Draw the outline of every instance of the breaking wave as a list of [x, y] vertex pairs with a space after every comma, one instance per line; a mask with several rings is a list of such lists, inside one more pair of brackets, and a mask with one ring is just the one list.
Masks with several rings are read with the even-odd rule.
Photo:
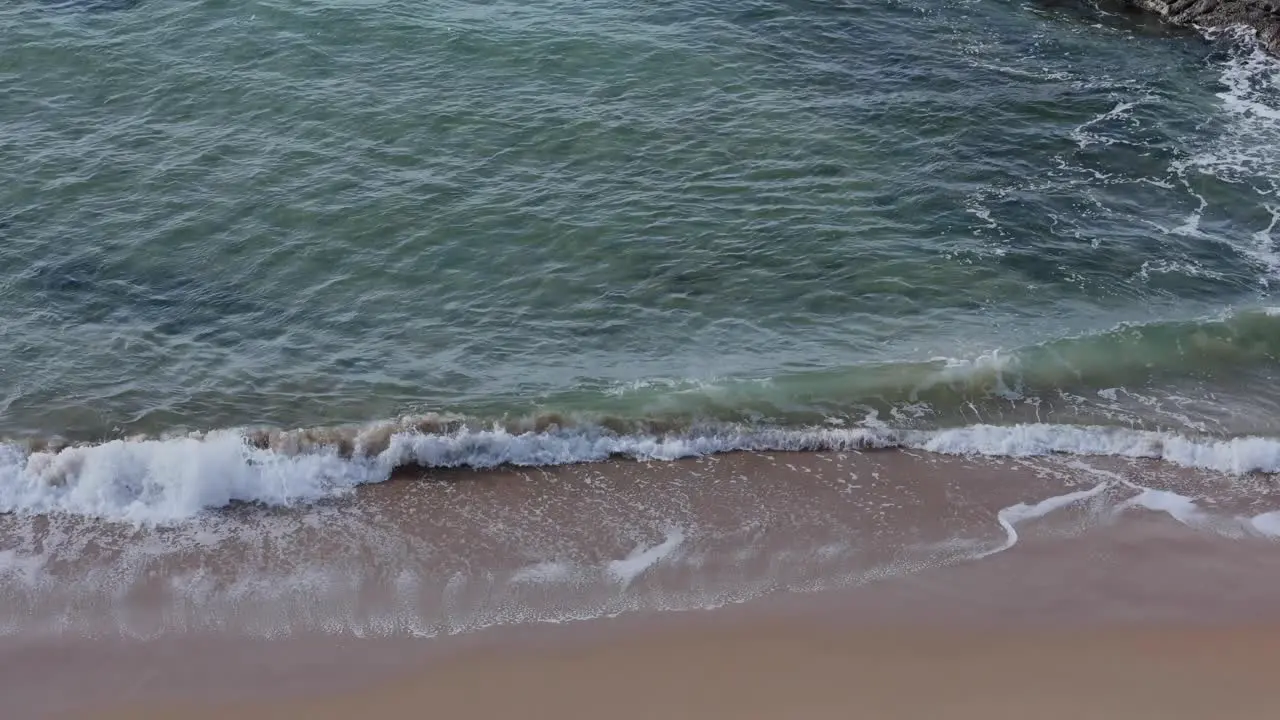
[[[511, 433], [504, 429], [460, 429], [442, 434], [428, 434], [407, 425], [389, 424], [354, 431], [351, 440], [357, 451], [345, 456], [330, 444], [290, 450], [255, 446], [255, 437], [242, 431], [218, 431], [198, 437], [113, 442], [51, 451], [24, 452], [12, 445], [0, 452], [0, 509], [8, 512], [77, 514], [145, 524], [176, 522], [241, 501], [276, 506], [312, 502], [341, 495], [362, 484], [385, 481], [403, 469], [488, 468], [506, 465], [539, 466], [600, 461], [612, 458], [663, 461], [737, 451], [850, 451], [908, 447], [938, 453], [1020, 457], [1050, 454], [1099, 455], [1158, 459], [1180, 465], [1229, 473], [1280, 472], [1280, 440], [1262, 437], [1214, 438], [1118, 428], [1040, 424], [1005, 426], [982, 425], [927, 431], [880, 428], [807, 428], [787, 429], [707, 428], [657, 435], [618, 435], [597, 426]], [[377, 437], [380, 449], [364, 443]]]
[[[1217, 383], [1252, 372], [1265, 381], [1280, 359], [1280, 313], [1258, 309], [1211, 320], [1125, 326], [1097, 335], [1066, 339], [961, 363], [949, 360], [863, 367], [749, 383], [752, 391], [644, 385], [620, 394], [657, 393], [627, 407], [608, 404], [635, 399], [600, 393], [601, 412], [544, 412], [500, 419], [430, 414], [362, 425], [303, 429], [243, 428], [76, 443], [48, 438], [0, 444], [0, 512], [74, 514], [137, 523], [172, 523], [237, 503], [286, 506], [323, 500], [418, 469], [548, 466], [620, 458], [658, 462], [737, 451], [838, 451], [907, 448], [950, 454], [1029, 456], [1057, 453], [1148, 458], [1225, 473], [1280, 472], [1280, 443], [1263, 424], [1261, 432], [1209, 432], [1187, 423], [1176, 431], [1129, 422], [1103, 422], [1079, 412], [1068, 422], [1041, 418], [1040, 402], [1077, 393], [1115, 399], [1118, 388], [1162, 386], [1180, 378], [1213, 378]], [[1004, 415], [1001, 422], [986, 421], [983, 409], [1019, 404], [1034, 409], [1030, 417]], [[925, 408], [931, 423], [912, 422], [901, 409]], [[881, 410], [889, 410], [889, 422], [878, 419]]]

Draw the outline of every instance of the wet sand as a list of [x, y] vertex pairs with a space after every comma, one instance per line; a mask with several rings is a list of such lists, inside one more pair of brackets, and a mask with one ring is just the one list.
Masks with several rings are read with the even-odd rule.
[[[1150, 516], [1081, 538], [1035, 541], [991, 560], [982, 568], [955, 566], [848, 590], [776, 597], [723, 610], [660, 614], [519, 630], [499, 630], [443, 650], [357, 688], [231, 703], [132, 703], [70, 715], [81, 718], [405, 718], [409, 717], [692, 718], [1248, 718], [1270, 717], [1280, 696], [1274, 673], [1280, 659], [1280, 554], [1272, 546], [1207, 537]], [[386, 653], [376, 642], [339, 651], [344, 664], [365, 661]]]
[[413, 717], [502, 718], [530, 717], [639, 719], [644, 718], [987, 718], [1260, 718], [1272, 716], [1278, 699], [1273, 669], [1280, 658], [1280, 633], [1272, 626], [1169, 630], [1127, 629], [1085, 633], [836, 632], [816, 621], [755, 624], [749, 628], [636, 634], [573, 650], [477, 654], [368, 690], [291, 702], [264, 702], [239, 706], [139, 708], [83, 715], [100, 718], [406, 718]]
[[[896, 452], [742, 454], [673, 463], [608, 463], [547, 469], [435, 474], [366, 488], [346, 502], [295, 511], [225, 513], [200, 530], [127, 532], [48, 521], [11, 528], [16, 554], [54, 584], [15, 586], [8, 613], [29, 623], [0, 640], [0, 689], [8, 718], [421, 717], [1038, 717], [1251, 717], [1280, 698], [1271, 681], [1280, 649], [1280, 544], [1263, 530], [1280, 503], [1270, 478], [1233, 478], [1116, 459], [999, 461]], [[350, 583], [304, 583], [317, 566]], [[67, 629], [31, 622], [42, 613]]]

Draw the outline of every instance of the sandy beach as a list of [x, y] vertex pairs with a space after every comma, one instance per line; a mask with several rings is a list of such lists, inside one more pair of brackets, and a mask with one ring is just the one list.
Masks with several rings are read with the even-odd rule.
[[562, 649], [476, 652], [360, 691], [288, 701], [263, 701], [239, 705], [138, 707], [76, 715], [87, 718], [397, 718], [442, 716], [472, 718], [533, 717], [582, 718], [1006, 718], [1262, 718], [1275, 710], [1274, 666], [1280, 658], [1276, 625], [1254, 625], [1217, 628], [1113, 628], [1083, 632], [838, 631], [815, 619], [755, 623], [750, 627], [665, 630], [629, 634]]
[[[461, 637], [404, 643], [385, 639], [328, 644], [286, 640], [267, 645], [190, 646], [191, 656], [175, 644], [162, 667], [145, 645], [117, 649], [115, 662], [150, 669], [136, 696], [57, 715], [69, 718], [407, 718], [411, 717], [684, 718], [1258, 718], [1270, 716], [1280, 695], [1273, 676], [1280, 654], [1280, 555], [1269, 540], [1225, 537], [1188, 528], [1157, 513], [1143, 513], [1075, 537], [1051, 534], [1030, 538], [997, 556], [830, 592], [773, 595], [720, 610], [643, 614], [565, 624], [496, 629]], [[264, 672], [254, 696], [226, 702], [215, 699], [236, 684], [243, 690], [253, 666]], [[189, 682], [193, 672], [206, 684], [197, 702], [163, 690]], [[358, 668], [377, 669], [354, 681]]]
[[0, 593], [0, 720], [757, 720], [1280, 720], [1280, 0], [1074, 0], [1070, 2], [711, 0], [0, 0]]

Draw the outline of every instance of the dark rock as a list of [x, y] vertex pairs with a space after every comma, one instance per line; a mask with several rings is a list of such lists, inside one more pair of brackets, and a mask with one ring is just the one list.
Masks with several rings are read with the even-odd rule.
[[1255, 30], [1260, 45], [1274, 54], [1280, 55], [1280, 0], [1128, 0], [1132, 5], [1156, 13], [1174, 24], [1209, 29], [1223, 29], [1235, 26], [1242, 26]]

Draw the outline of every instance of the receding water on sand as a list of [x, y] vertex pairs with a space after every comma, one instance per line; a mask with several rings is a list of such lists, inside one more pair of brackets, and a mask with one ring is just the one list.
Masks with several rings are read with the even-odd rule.
[[172, 526], [133, 526], [67, 515], [6, 516], [2, 577], [5, 633], [21, 636], [80, 633], [144, 638], [215, 631], [250, 637], [321, 633], [362, 637], [447, 635], [497, 625], [586, 619], [636, 611], [712, 608], [778, 593], [847, 587], [940, 566], [981, 561], [1015, 547], [1023, 531], [1080, 533], [1140, 511], [1163, 514], [1189, 528], [1223, 537], [1265, 539], [1280, 498], [1263, 477], [1233, 476], [1146, 460], [1052, 457], [997, 460], [885, 449], [880, 451], [741, 453], [669, 462], [618, 461], [544, 468], [410, 472], [341, 500], [289, 509], [240, 506]]

